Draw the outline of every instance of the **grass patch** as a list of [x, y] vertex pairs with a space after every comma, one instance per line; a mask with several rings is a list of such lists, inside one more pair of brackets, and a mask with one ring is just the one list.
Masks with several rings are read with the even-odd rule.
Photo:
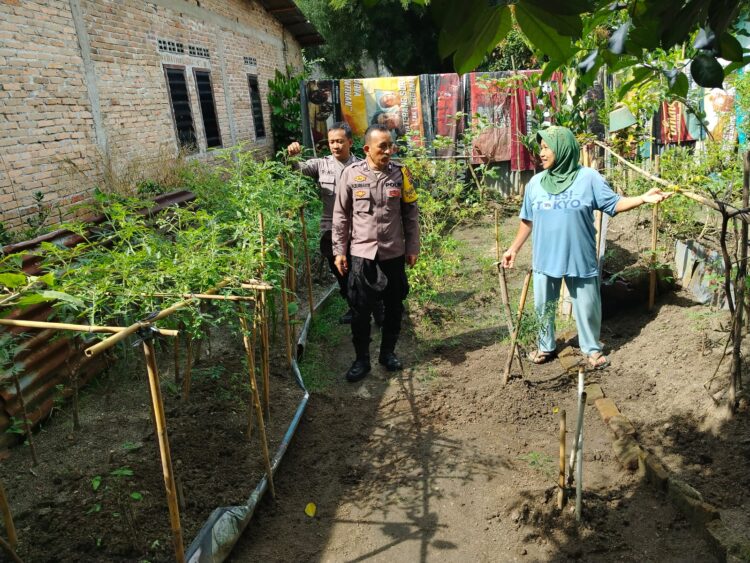
[[314, 316], [303, 358], [299, 367], [306, 387], [311, 391], [323, 391], [338, 380], [340, 375], [330, 359], [339, 356], [342, 342], [348, 343], [350, 335], [350, 325], [339, 325], [339, 319], [348, 309], [346, 302], [338, 297], [333, 297]]

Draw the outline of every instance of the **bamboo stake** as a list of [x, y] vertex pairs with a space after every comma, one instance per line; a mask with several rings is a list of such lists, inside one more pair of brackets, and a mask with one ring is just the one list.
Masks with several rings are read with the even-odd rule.
[[[243, 343], [245, 349], [248, 366], [250, 385], [249, 384], [250, 395], [248, 405], [248, 416], [247, 433], [248, 441], [252, 435], [254, 418], [253, 417], [254, 397], [256, 393], [256, 388], [254, 384], [255, 374], [255, 353], [254, 344], [248, 334], [250, 331], [244, 313], [244, 309], [239, 308], [239, 320], [242, 331]], [[254, 334], [256, 324], [255, 319], [256, 315], [254, 315], [253, 326], [253, 332]]]
[[33, 438], [32, 428], [27, 413], [25, 400], [23, 396], [19, 380], [17, 374], [13, 373], [12, 378], [13, 379], [23, 419], [25, 434], [29, 444], [33, 466], [38, 465], [38, 461], [37, 454]]
[[659, 205], [658, 203], [652, 206], [652, 222], [651, 251], [652, 253], [650, 262], [651, 266], [649, 280], [649, 287], [648, 310], [652, 310], [655, 304], [656, 288], [657, 284], [656, 257], [658, 230], [658, 215]]
[[189, 400], [191, 385], [193, 358], [193, 340], [191, 335], [187, 332], [186, 339], [186, 362], [185, 371], [182, 382], [182, 399], [185, 403]]
[[11, 547], [15, 549], [17, 545], [17, 536], [15, 527], [6, 492], [3, 484], [0, 481], [0, 509], [2, 513], [5, 526], [8, 537], [8, 541]]
[[565, 468], [566, 446], [566, 411], [561, 409], [559, 417], [559, 461], [558, 490], [557, 503], [558, 509], [562, 510], [565, 503]]
[[269, 332], [269, 327], [267, 309], [266, 294], [262, 292], [261, 297], [262, 310], [261, 323], [262, 348], [261, 350], [263, 366], [264, 405], [266, 413], [266, 419], [270, 425], [270, 355]]
[[[180, 383], [180, 339], [178, 333], [174, 341], [173, 353], [174, 371], [174, 381], [176, 385]], [[179, 330], [184, 330], [184, 323], [180, 320]]]
[[214, 300], [239, 301], [253, 301], [256, 299], [251, 296], [225, 295], [218, 295], [199, 293], [169, 294], [171, 293], [153, 293], [151, 294], [140, 294], [145, 297], [176, 297], [185, 299]]
[[[742, 331], [745, 295], [745, 283], [747, 272], [748, 250], [748, 224], [743, 221], [740, 233], [740, 257], [737, 268], [735, 298], [735, 314], [737, 318], [734, 324], [733, 349], [733, 357], [728, 400], [731, 408], [734, 412], [737, 399], [738, 392], [742, 387], [742, 356], [741, 352], [742, 340]], [[743, 181], [742, 204], [746, 209], [750, 204], [750, 151], [747, 151], [743, 160]]]
[[272, 285], [265, 283], [243, 283], [239, 285], [243, 289], [248, 289], [260, 291], [268, 291], [273, 289]]
[[14, 550], [4, 539], [0, 537], [0, 547], [11, 559], [15, 563], [23, 563], [23, 560], [16, 554]]
[[750, 222], [750, 214], [728, 204], [719, 205], [718, 203], [698, 194], [680, 189], [679, 187], [664, 180], [636, 166], [614, 152], [606, 145], [596, 140], [595, 143], [628, 167], [641, 174], [647, 178], [671, 190], [676, 194], [689, 198], [715, 210], [735, 215], [745, 222]]
[[499, 217], [499, 212], [496, 208], [494, 211], [495, 225], [495, 231], [496, 253], [496, 262], [500, 263], [501, 259], [500, 244], [500, 240]]
[[[255, 368], [252, 348], [248, 336], [248, 330], [247, 321], [241, 313], [240, 320], [243, 332], [243, 340], [248, 358], [248, 365], [252, 367], [249, 371], [249, 377], [251, 389], [252, 401], [251, 410], [253, 405], [254, 406], [258, 423], [261, 444], [268, 481], [273, 499], [276, 498], [267, 439], [263, 415], [263, 411], [260, 400], [258, 390], [255, 374]], [[249, 416], [252, 420], [252, 409]]]
[[576, 426], [573, 445], [571, 452], [568, 473], [568, 485], [572, 484], [574, 477], [574, 472], [576, 464], [576, 454], [578, 447], [579, 437], [583, 423], [583, 419], [585, 403], [582, 403], [581, 399], [584, 393], [584, 371], [583, 367], [579, 367], [578, 376], [578, 399], [576, 421]]
[[164, 408], [159, 381], [158, 369], [155, 359], [155, 354], [152, 342], [144, 339], [143, 347], [149, 382], [149, 386], [156, 425], [155, 430], [157, 435], [170, 518], [171, 529], [176, 561], [180, 563], [184, 563], [184, 550], [177, 494], [167, 430]]
[[[264, 400], [264, 405], [266, 412], [266, 419], [270, 425], [270, 358], [268, 312], [267, 296], [265, 291], [260, 293], [261, 301], [261, 327], [263, 374]], [[259, 224], [261, 249], [260, 277], [263, 277], [265, 268], [266, 256], [266, 248], [267, 244], [265, 232], [264, 219], [262, 212], [259, 212], [258, 216]]]
[[523, 285], [517, 316], [516, 326], [512, 336], [511, 347], [506, 362], [503, 379], [503, 383], [507, 384], [509, 380], [512, 363], [515, 352], [526, 300], [529, 287], [531, 281], [532, 271], [529, 269], [526, 274]]
[[583, 442], [584, 436], [583, 413], [587, 398], [585, 390], [581, 395], [581, 408], [580, 421], [581, 419], [580, 429], [577, 442], [577, 455], [576, 478], [576, 520], [580, 522], [582, 515], [582, 500], [583, 478]]
[[[84, 325], [39, 321], [8, 319], [0, 319], [0, 325], [4, 326], [28, 328], [49, 329], [65, 330], [77, 332], [98, 333], [118, 333], [127, 330], [127, 327], [102, 326], [92, 325]], [[170, 329], [158, 329], [160, 334], [166, 336], [177, 336], [178, 331]]]
[[[292, 366], [292, 347], [291, 340], [292, 340], [290, 328], [289, 313], [288, 309], [289, 305], [287, 294], [287, 283], [288, 265], [285, 265], [285, 271], [282, 277], [281, 297], [282, 303], [282, 315], [284, 327], [287, 361], [291, 369]], [[286, 245], [282, 237], [279, 237], [279, 243], [282, 250], [282, 254], [288, 257]]]
[[[503, 303], [508, 334], [512, 335], [514, 331], [513, 316], [510, 306], [505, 268], [498, 262], [499, 277], [501, 296]], [[521, 375], [525, 375], [520, 347], [516, 347], [516, 355], [519, 368]]]
[[[141, 328], [149, 327], [154, 323], [169, 316], [178, 310], [193, 304], [194, 299], [190, 299], [178, 302], [161, 311], [147, 320], [139, 321], [108, 338], [85, 350], [86, 356], [91, 357], [95, 356], [113, 346], [136, 332]], [[214, 288], [206, 292], [206, 294], [212, 294], [229, 285], [230, 280], [223, 280]]]
[[306, 270], [307, 280], [308, 304], [309, 313], [312, 321], [312, 319], [314, 312], [314, 307], [312, 283], [312, 275], [308, 244], [307, 231], [304, 212], [304, 208], [300, 208], [300, 217], [302, 229], [303, 246], [304, 252]]

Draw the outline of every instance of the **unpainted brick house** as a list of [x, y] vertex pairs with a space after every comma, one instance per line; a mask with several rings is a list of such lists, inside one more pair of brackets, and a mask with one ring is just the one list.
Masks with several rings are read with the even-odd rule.
[[202, 158], [209, 149], [243, 142], [265, 154], [271, 153], [270, 112], [266, 102], [268, 79], [288, 65], [302, 68], [301, 47], [322, 43], [321, 37], [290, 0], [0, 0], [0, 222], [11, 228], [21, 226], [36, 209], [34, 194], [42, 191], [45, 203], [67, 215], [72, 206], [87, 197], [108, 163], [140, 162], [153, 165], [163, 155], [175, 156], [181, 148]]

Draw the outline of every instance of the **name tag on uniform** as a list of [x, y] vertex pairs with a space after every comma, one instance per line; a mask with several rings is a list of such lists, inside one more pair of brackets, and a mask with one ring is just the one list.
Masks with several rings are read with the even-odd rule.
[[387, 196], [390, 197], [401, 197], [401, 190], [399, 189], [392, 188], [387, 190]]

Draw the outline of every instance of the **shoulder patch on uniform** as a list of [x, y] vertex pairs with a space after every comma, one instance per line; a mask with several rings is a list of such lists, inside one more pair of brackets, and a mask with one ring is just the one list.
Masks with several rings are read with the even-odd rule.
[[403, 182], [402, 199], [405, 203], [412, 203], [418, 200], [418, 196], [415, 187], [415, 183], [412, 175], [408, 168], [402, 167], [403, 178]]
[[366, 180], [367, 179], [366, 176], [362, 175], [358, 175], [354, 177], [353, 180], [357, 182], [362, 182]]

